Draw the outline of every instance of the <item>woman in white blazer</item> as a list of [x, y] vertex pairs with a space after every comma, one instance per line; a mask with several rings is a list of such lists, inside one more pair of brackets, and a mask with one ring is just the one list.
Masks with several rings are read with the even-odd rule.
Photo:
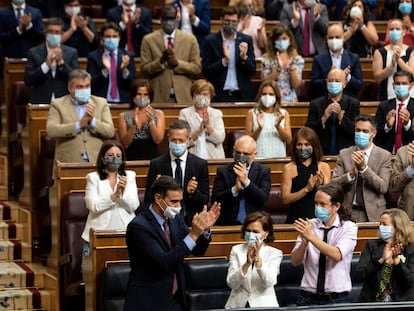
[[265, 244], [274, 240], [273, 225], [270, 217], [268, 213], [261, 211], [257, 211], [247, 215], [242, 226], [242, 236], [246, 239], [246, 244], [234, 245], [231, 251], [227, 279], [227, 284], [232, 290], [224, 308], [267, 307], [279, 307], [274, 287], [277, 282], [281, 261], [283, 256], [282, 251]]
[[119, 230], [117, 229], [125, 230], [128, 224], [135, 216], [135, 211], [139, 206], [139, 201], [136, 180], [136, 175], [134, 171], [129, 171], [125, 170], [125, 154], [123, 146], [118, 142], [114, 140], [107, 140], [103, 144], [98, 155], [96, 172], [92, 172], [87, 175], [87, 181], [85, 197], [86, 207], [89, 211], [88, 217], [82, 235], [82, 239], [86, 241], [84, 249], [84, 256], [88, 255], [89, 251], [89, 233], [91, 228], [98, 229]]
[[215, 91], [213, 85], [205, 79], [199, 79], [192, 84], [191, 93], [193, 100], [193, 105], [189, 107], [181, 109], [179, 115], [179, 119], [187, 121], [190, 125], [191, 129], [190, 142], [188, 147], [188, 151], [204, 159], [226, 158], [222, 144], [225, 138], [225, 130], [222, 112], [218, 109], [210, 107], [210, 101], [213, 96], [215, 96]]

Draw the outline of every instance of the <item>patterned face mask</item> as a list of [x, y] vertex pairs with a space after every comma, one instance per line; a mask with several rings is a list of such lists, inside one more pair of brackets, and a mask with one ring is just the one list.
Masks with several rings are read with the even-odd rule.
[[195, 95], [192, 100], [196, 108], [201, 108], [208, 107], [210, 104], [210, 98], [206, 96], [202, 95]]

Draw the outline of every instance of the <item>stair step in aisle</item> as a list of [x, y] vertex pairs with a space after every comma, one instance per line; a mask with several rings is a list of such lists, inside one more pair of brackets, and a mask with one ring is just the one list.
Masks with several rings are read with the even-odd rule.
[[29, 211], [21, 207], [19, 202], [10, 202], [0, 201], [0, 311], [5, 310], [9, 311], [13, 310], [28, 311], [58, 311], [58, 283], [56, 278], [47, 273], [46, 268], [36, 263], [31, 263], [31, 216]]

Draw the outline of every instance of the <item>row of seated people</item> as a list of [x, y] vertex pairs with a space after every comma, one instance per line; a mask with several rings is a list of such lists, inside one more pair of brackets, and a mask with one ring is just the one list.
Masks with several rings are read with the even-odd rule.
[[[217, 92], [214, 101], [227, 101], [252, 100], [255, 94], [250, 91], [250, 79], [254, 72], [255, 45], [253, 38], [240, 33], [236, 36], [234, 27], [228, 27], [238, 22], [238, 11], [226, 8], [223, 12], [223, 32], [230, 39], [234, 34], [242, 44], [241, 50], [237, 45], [235, 54], [217, 50], [217, 43], [221, 42], [221, 36], [212, 35], [205, 46], [201, 44], [199, 49], [195, 40], [186, 39], [186, 54], [174, 47], [174, 42], [166, 43], [166, 49], [156, 50], [152, 40], [157, 41], [164, 34], [173, 34], [172, 39], [180, 41], [181, 31], [175, 32], [176, 26], [149, 33], [144, 38], [132, 37], [143, 41], [139, 49], [135, 51], [135, 55], [139, 55], [138, 51], [143, 53], [141, 71], [149, 77], [156, 92], [155, 102], [166, 101], [188, 102], [190, 98], [188, 90], [191, 76], [203, 73], [215, 86]], [[125, 101], [130, 81], [135, 77], [130, 54], [123, 48], [129, 45], [121, 41], [125, 39], [120, 29], [106, 29], [107, 24], [102, 30], [101, 44], [108, 42], [108, 46], [89, 55], [88, 68], [94, 78], [92, 85], [93, 93], [105, 97], [111, 102]], [[278, 25], [269, 35], [267, 47], [267, 56], [263, 57], [264, 61], [263, 78], [276, 79], [282, 90], [283, 101], [297, 101], [295, 89], [301, 85], [301, 75], [303, 68], [303, 60], [298, 54], [309, 56], [316, 53], [304, 53], [296, 31], [291, 31], [288, 26]], [[36, 91], [31, 99], [33, 103], [48, 103], [51, 98], [60, 96], [67, 92], [65, 87], [68, 70], [77, 66], [74, 51], [63, 53], [59, 46], [59, 34], [64, 33], [60, 26], [49, 30], [50, 37], [58, 40], [48, 43], [50, 53], [46, 53], [44, 45], [39, 51], [42, 57], [33, 59], [30, 52], [25, 82], [29, 85], [35, 86]], [[339, 61], [340, 67], [332, 61], [326, 47], [323, 35], [317, 46], [316, 41], [312, 45], [321, 57], [320, 64], [315, 65], [315, 74], [312, 78], [317, 90], [327, 74], [326, 68], [333, 66], [347, 69], [347, 93], [357, 96], [362, 84], [362, 76], [357, 56], [352, 54], [343, 57], [344, 62]], [[328, 29], [327, 40], [329, 49], [339, 56], [342, 52], [343, 42], [347, 36], [343, 33], [342, 26], [336, 25], [332, 30]], [[385, 64], [377, 52], [374, 56], [375, 77], [380, 81], [384, 80], [384, 74], [380, 72]], [[400, 38], [392, 42], [390, 47], [399, 46], [403, 54], [407, 46], [403, 44], [402, 23], [399, 24]], [[227, 63], [231, 60], [231, 70], [236, 59], [235, 68], [244, 68], [235, 72], [237, 79], [227, 79]], [[175, 20], [177, 12], [171, 12], [169, 17], [165, 11], [162, 20]], [[111, 65], [111, 49], [118, 55], [118, 63]], [[62, 83], [54, 82], [55, 88], [50, 88], [50, 80], [62, 79]], [[342, 39], [341, 45], [333, 45], [332, 39]], [[49, 67], [56, 62], [60, 75], [55, 75], [55, 67]], [[213, 65], [223, 60], [224, 67]], [[201, 48], [203, 66], [198, 55]], [[160, 66], [150, 66], [159, 60]], [[402, 69], [411, 70], [411, 66], [406, 66]], [[386, 94], [384, 87], [379, 94]], [[102, 54], [106, 55], [106, 60], [102, 61]], [[393, 61], [391, 68], [398, 65]], [[109, 34], [105, 35], [103, 30], [108, 30]], [[45, 75], [50, 78], [41, 79]], [[56, 19], [51, 20], [56, 25]], [[404, 60], [409, 61], [408, 55]], [[218, 69], [222, 72], [218, 76]], [[58, 60], [53, 59], [53, 54]]]

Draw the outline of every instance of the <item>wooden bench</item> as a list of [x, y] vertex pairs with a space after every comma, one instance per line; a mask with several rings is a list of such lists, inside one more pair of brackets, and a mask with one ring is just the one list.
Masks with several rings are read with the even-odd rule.
[[[101, 231], [92, 229], [90, 236], [90, 245], [92, 265], [93, 269], [85, 271], [88, 279], [95, 280], [95, 282], [85, 284], [86, 306], [86, 310], [96, 310], [98, 295], [100, 289], [101, 275], [102, 271], [109, 265], [116, 263], [127, 263], [129, 260], [125, 238], [125, 231]], [[240, 235], [240, 226], [227, 226], [223, 227], [212, 227], [212, 241], [204, 257], [223, 258], [228, 258], [230, 253], [231, 247], [236, 244], [244, 243]], [[270, 244], [284, 251], [284, 255], [289, 255], [296, 241], [297, 233], [292, 225], [274, 225], [276, 241]], [[378, 223], [359, 223], [358, 230], [357, 244], [354, 253], [358, 254], [362, 252], [368, 239], [378, 239]]]

